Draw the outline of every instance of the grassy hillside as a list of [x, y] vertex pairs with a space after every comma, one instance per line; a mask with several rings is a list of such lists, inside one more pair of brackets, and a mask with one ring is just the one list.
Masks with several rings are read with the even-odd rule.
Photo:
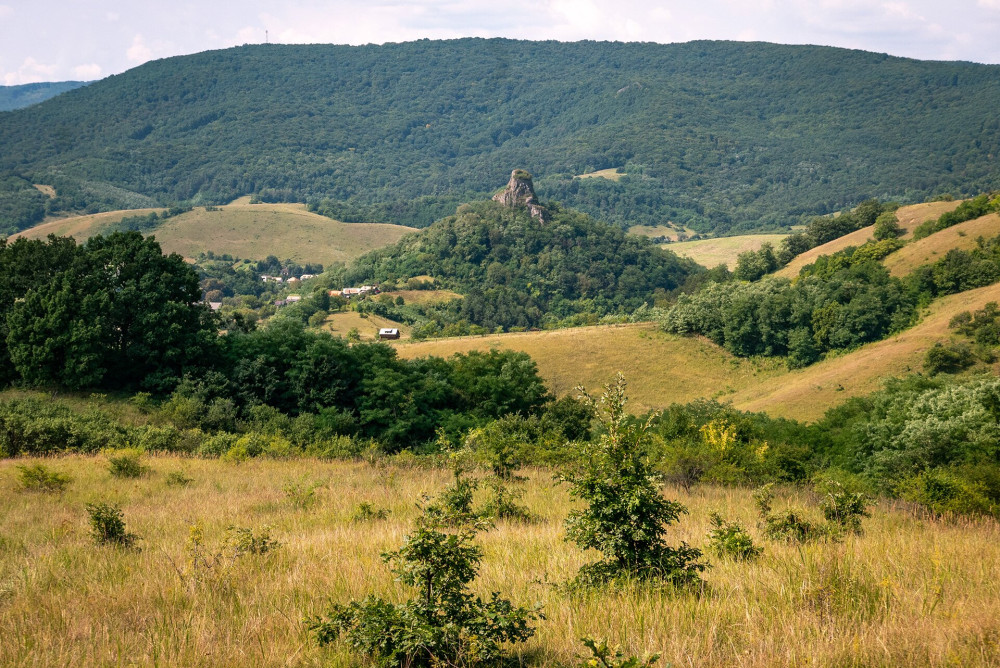
[[630, 382], [631, 409], [641, 411], [662, 407], [674, 402], [686, 402], [703, 397], [716, 397], [759, 384], [762, 380], [782, 375], [784, 367], [780, 360], [757, 361], [736, 358], [704, 339], [680, 337], [660, 332], [652, 323], [574, 328], [546, 331], [434, 340], [397, 345], [400, 356], [409, 359], [429, 355], [444, 356], [472, 350], [488, 350], [493, 347], [527, 352], [534, 359], [549, 389], [559, 395], [572, 394], [578, 384], [595, 393], [620, 370]]
[[683, 257], [691, 259], [703, 266], [713, 268], [723, 263], [731, 270], [735, 268], [738, 255], [747, 251], [756, 251], [765, 243], [770, 243], [776, 246], [787, 234], [761, 234], [759, 235], [746, 235], [689, 241], [666, 244], [661, 247], [672, 251]]
[[[106, 458], [74, 456], [43, 462], [75, 479], [63, 495], [19, 492], [16, 467], [26, 461], [1, 460], [0, 567], [0, 664], [7, 666], [102, 666], [123, 664], [215, 667], [357, 665], [346, 646], [318, 647], [302, 619], [371, 593], [396, 602], [411, 594], [383, 564], [380, 553], [400, 547], [417, 513], [416, 499], [440, 492], [453, 475], [449, 469], [416, 467], [381, 459], [374, 463], [258, 459], [238, 465], [216, 459], [150, 457], [151, 474], [130, 482], [109, 477]], [[995, 638], [1000, 611], [1000, 535], [995, 521], [943, 521], [916, 514], [908, 507], [880, 504], [865, 523], [865, 535], [804, 544], [764, 541], [755, 528], [749, 490], [700, 486], [690, 494], [671, 488], [668, 493], [691, 511], [668, 531], [668, 541], [703, 547], [713, 511], [747, 526], [766, 551], [752, 564], [711, 558], [710, 594], [701, 596], [642, 588], [571, 596], [551, 584], [566, 581], [591, 557], [564, 540], [563, 522], [574, 503], [548, 470], [526, 470], [522, 501], [540, 520], [531, 524], [502, 522], [476, 538], [484, 551], [476, 592], [498, 591], [518, 605], [542, 604], [545, 617], [513, 662], [545, 668], [579, 664], [583, 635], [605, 637], [629, 654], [660, 653], [673, 666], [905, 666], [997, 665], [1000, 654]], [[140, 535], [141, 552], [93, 545], [84, 504], [107, 500], [122, 504], [127, 529]], [[269, 530], [281, 546], [268, 554], [230, 558], [219, 553], [228, 526]], [[779, 492], [775, 509], [804, 508], [810, 519], [821, 516], [812, 495], [792, 490]], [[351, 519], [361, 502], [389, 512], [387, 519], [357, 522]], [[205, 563], [191, 566], [191, 538], [193, 525], [200, 527]], [[294, 490], [315, 485], [310, 502], [296, 506]], [[167, 476], [179, 471], [191, 480], [187, 485], [168, 484]]]
[[[176, 252], [189, 258], [205, 251], [245, 258], [262, 259], [270, 255], [291, 259], [301, 263], [321, 263], [346, 262], [374, 249], [394, 243], [414, 229], [397, 225], [358, 223], [343, 223], [309, 212], [302, 204], [250, 204], [244, 199], [211, 211], [198, 206], [189, 212], [168, 219], [152, 232], [166, 252]], [[51, 221], [27, 230], [20, 235], [32, 238], [44, 238], [49, 234], [72, 235], [79, 241], [101, 232], [124, 217], [149, 211], [119, 211]]]
[[[227, 202], [253, 192], [267, 201], [327, 201], [323, 209], [339, 220], [425, 225], [453, 211], [457, 203], [488, 195], [517, 166], [533, 172], [541, 199], [554, 200], [622, 226], [670, 221], [706, 232], [745, 231], [798, 223], [802, 217], [842, 210], [872, 196], [915, 202], [941, 192], [982, 192], [998, 178], [1000, 66], [953, 62], [925, 62], [854, 50], [741, 42], [696, 42], [673, 44], [462, 39], [378, 45], [253, 45], [158, 60], [0, 117], [0, 231], [15, 231], [38, 221], [45, 212]], [[54, 185], [59, 195], [50, 202], [29, 183]], [[583, 174], [601, 174], [612, 178], [576, 178]], [[625, 171], [617, 181], [606, 169]]]
[[[860, 246], [873, 238], [874, 226], [868, 226], [811, 249], [797, 256], [787, 265], [775, 273], [775, 275], [790, 278], [797, 277], [802, 268], [813, 263], [820, 255], [831, 255], [850, 246]], [[931, 202], [901, 207], [897, 212], [899, 225], [905, 232], [902, 238], [906, 239], [910, 237], [917, 226], [924, 222], [938, 218], [944, 213], [954, 210], [961, 202], [951, 201], [949, 202]]]
[[561, 330], [446, 339], [398, 345], [398, 351], [404, 358], [497, 348], [524, 351], [531, 355], [550, 388], [558, 394], [569, 394], [579, 384], [594, 392], [620, 369], [631, 382], [632, 409], [641, 411], [706, 397], [732, 402], [738, 408], [809, 421], [817, 420], [830, 408], [850, 397], [863, 395], [878, 389], [887, 378], [921, 370], [924, 354], [932, 344], [949, 336], [948, 323], [960, 311], [980, 309], [989, 301], [1000, 301], [1000, 284], [937, 299], [919, 324], [889, 339], [864, 346], [852, 352], [822, 361], [803, 369], [788, 371], [781, 359], [764, 360], [736, 358], [703, 338], [684, 338], [657, 331], [654, 325], [646, 324], [587, 327]]
[[979, 238], [991, 238], [1000, 234], [1000, 214], [994, 213], [946, 228], [905, 246], [883, 259], [883, 263], [894, 276], [904, 276], [922, 265], [932, 263], [944, 257], [949, 250], [956, 249], [968, 250], [975, 247]]

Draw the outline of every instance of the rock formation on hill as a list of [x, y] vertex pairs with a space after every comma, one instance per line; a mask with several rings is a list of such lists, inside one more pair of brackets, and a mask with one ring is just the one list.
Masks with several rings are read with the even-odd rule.
[[543, 207], [539, 204], [533, 188], [532, 177], [528, 172], [520, 169], [514, 169], [507, 185], [501, 192], [494, 195], [492, 199], [508, 207], [524, 206], [528, 208], [530, 215], [541, 223], [545, 223], [545, 213]]

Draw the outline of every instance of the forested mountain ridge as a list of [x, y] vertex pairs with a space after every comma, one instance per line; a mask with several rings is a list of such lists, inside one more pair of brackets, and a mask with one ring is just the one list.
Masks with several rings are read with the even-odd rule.
[[60, 82], [43, 82], [6, 86], [0, 86], [0, 112], [24, 108], [41, 102], [67, 91], [87, 85], [88, 82], [78, 81], [62, 81]]
[[[266, 200], [311, 201], [320, 211], [342, 219], [424, 225], [453, 212], [458, 203], [488, 195], [516, 163], [535, 173], [539, 195], [620, 225], [671, 221], [714, 232], [771, 227], [851, 206], [868, 197], [913, 201], [947, 190], [957, 195], [990, 189], [1000, 174], [1000, 123], [994, 113], [1000, 101], [1000, 68], [969, 63], [925, 62], [837, 48], [726, 42], [695, 42], [673, 45], [463, 39], [360, 46], [249, 46], [154, 61], [24, 110], [0, 115], [0, 231], [11, 232], [39, 221], [47, 212], [132, 207], [180, 202], [217, 204], [248, 193]], [[573, 178], [586, 171], [622, 167], [620, 180]], [[50, 199], [31, 184], [53, 185], [58, 196]]]

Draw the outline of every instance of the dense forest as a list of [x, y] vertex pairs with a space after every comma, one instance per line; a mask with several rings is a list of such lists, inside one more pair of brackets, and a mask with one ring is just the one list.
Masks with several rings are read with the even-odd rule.
[[[622, 226], [671, 221], [714, 233], [789, 225], [805, 215], [830, 213], [872, 197], [908, 202], [946, 191], [958, 195], [985, 190], [995, 182], [1000, 144], [1000, 82], [996, 66], [919, 61], [835, 48], [723, 42], [694, 42], [674, 45], [464, 39], [361, 46], [247, 46], [151, 62], [23, 110], [0, 114], [0, 232], [11, 232], [39, 221], [46, 213], [176, 204], [220, 203], [248, 193], [265, 200], [307, 201], [323, 212], [348, 221], [371, 220], [423, 226], [453, 212], [457, 203], [489, 194], [516, 165], [534, 172], [539, 195]], [[620, 169], [619, 180], [574, 176], [601, 169]], [[54, 185], [56, 196], [49, 198], [30, 184]]]

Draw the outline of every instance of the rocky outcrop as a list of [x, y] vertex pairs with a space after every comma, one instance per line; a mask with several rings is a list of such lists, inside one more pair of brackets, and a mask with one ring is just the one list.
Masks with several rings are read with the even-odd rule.
[[530, 215], [541, 223], [545, 223], [545, 211], [538, 201], [533, 188], [532, 177], [528, 172], [520, 169], [514, 169], [507, 185], [501, 192], [494, 195], [492, 199], [507, 207], [527, 207]]

